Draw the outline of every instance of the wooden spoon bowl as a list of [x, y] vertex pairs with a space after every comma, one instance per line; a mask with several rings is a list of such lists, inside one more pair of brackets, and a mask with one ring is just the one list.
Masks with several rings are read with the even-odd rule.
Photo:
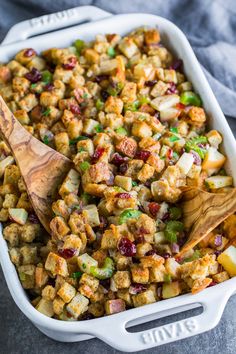
[[19, 168], [27, 189], [28, 194], [35, 212], [42, 224], [49, 233], [50, 231], [49, 224], [52, 217], [51, 205], [52, 203], [52, 196], [58, 186], [65, 176], [71, 166], [71, 161], [61, 154], [41, 142], [30, 134], [18, 121], [11, 112], [0, 95], [0, 131], [4, 140], [9, 146], [12, 152], [16, 162]]

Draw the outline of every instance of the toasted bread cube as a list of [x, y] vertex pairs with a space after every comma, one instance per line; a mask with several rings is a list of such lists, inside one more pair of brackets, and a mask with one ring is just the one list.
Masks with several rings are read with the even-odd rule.
[[136, 100], [137, 84], [133, 82], [126, 82], [122, 90], [120, 97], [121, 97], [123, 102], [127, 103], [132, 102]]
[[141, 62], [134, 66], [134, 79], [138, 81], [139, 80], [151, 80], [153, 79], [155, 75], [155, 71], [153, 65], [150, 63], [143, 63]]
[[68, 174], [59, 190], [59, 193], [62, 197], [63, 198], [67, 195], [71, 193], [77, 194], [78, 192], [79, 187], [80, 183], [80, 178], [79, 174], [76, 170], [72, 169], [71, 169]]
[[193, 107], [189, 110], [188, 114], [190, 118], [193, 122], [200, 123], [204, 123], [206, 120], [206, 115], [204, 109], [200, 107]]
[[139, 52], [138, 48], [132, 38], [126, 37], [120, 41], [119, 46], [120, 51], [129, 59], [130, 58]]
[[17, 268], [20, 280], [24, 289], [30, 289], [34, 288], [35, 284], [35, 271], [36, 267], [33, 265], [23, 265]]
[[128, 306], [132, 306], [133, 304], [132, 300], [131, 295], [129, 292], [129, 289], [119, 289], [117, 292], [117, 297], [120, 299], [124, 300], [125, 302]]
[[79, 255], [79, 253], [82, 248], [82, 243], [81, 238], [77, 235], [70, 234], [70, 235], [65, 236], [63, 240], [64, 241], [63, 248], [63, 249], [72, 248], [76, 250], [76, 255]]
[[8, 241], [11, 246], [18, 246], [19, 242], [19, 240], [21, 233], [21, 226], [15, 223], [11, 223], [11, 224], [7, 226], [3, 229], [3, 233], [4, 239]]
[[21, 176], [20, 171], [18, 167], [19, 166], [13, 165], [9, 165], [5, 167], [4, 175], [4, 179], [3, 183], [6, 184], [11, 184], [15, 186], [19, 185], [18, 184], [18, 180], [19, 180]]
[[69, 216], [69, 211], [68, 207], [65, 202], [64, 200], [60, 199], [56, 200], [58, 201], [53, 202], [52, 207], [52, 209], [55, 215], [60, 216], [67, 220]]
[[147, 46], [156, 44], [160, 42], [160, 34], [158, 30], [156, 29], [149, 29], [144, 32], [144, 39]]
[[56, 292], [55, 287], [54, 289], [51, 285], [47, 285], [42, 291], [42, 297], [47, 300], [54, 300], [55, 296], [56, 296]]
[[230, 176], [223, 176], [220, 175], [216, 176], [212, 176], [205, 179], [205, 182], [208, 187], [208, 188], [212, 189], [216, 189], [221, 188], [228, 187], [233, 185], [233, 178]]
[[164, 81], [170, 83], [168, 82], [172, 82], [176, 84], [177, 84], [177, 74], [175, 70], [171, 69], [165, 69], [164, 72]]
[[84, 284], [88, 286], [92, 289], [93, 292], [96, 292], [98, 289], [99, 284], [99, 280], [94, 277], [88, 274], [84, 273], [83, 274], [80, 279], [79, 283], [82, 285]]
[[12, 263], [18, 266], [21, 264], [22, 255], [21, 254], [19, 248], [14, 248], [16, 247], [12, 248], [9, 251], [10, 256]]
[[149, 179], [152, 178], [155, 172], [155, 168], [152, 166], [148, 164], [144, 164], [142, 168], [138, 173], [137, 176], [138, 180], [144, 183], [145, 182]]
[[26, 245], [20, 248], [20, 252], [22, 256], [22, 263], [23, 265], [30, 264], [36, 264], [38, 261], [37, 251], [37, 247], [35, 246], [30, 245]]
[[55, 134], [54, 139], [55, 146], [57, 151], [62, 154], [66, 156], [66, 157], [70, 157], [70, 153], [69, 138], [68, 133], [63, 131], [64, 132], [59, 132]]
[[103, 234], [101, 242], [101, 248], [104, 249], [112, 249], [116, 248], [120, 237], [119, 237], [117, 233], [115, 233], [111, 230], [106, 230]]
[[136, 295], [133, 295], [132, 298], [134, 306], [135, 307], [137, 307], [149, 304], [156, 302], [156, 300], [152, 290], [147, 290], [145, 291], [140, 293]]
[[129, 157], [134, 157], [135, 154], [137, 149], [137, 142], [132, 138], [124, 137], [116, 146], [116, 150], [120, 152]]
[[111, 96], [106, 100], [105, 105], [105, 111], [106, 113], [110, 113], [121, 114], [121, 113], [123, 109], [123, 102], [120, 98]]
[[114, 181], [115, 185], [116, 185], [126, 190], [127, 191], [131, 191], [132, 187], [132, 179], [133, 178], [124, 176], [116, 175]]
[[171, 298], [177, 296], [181, 293], [180, 283], [177, 281], [169, 283], [165, 283], [163, 284], [162, 295], [163, 299]]
[[5, 198], [2, 205], [3, 208], [15, 208], [16, 204], [17, 204], [18, 198], [15, 194], [7, 194], [6, 193]]
[[131, 283], [130, 274], [128, 271], [117, 271], [113, 277], [115, 284], [115, 285], [117, 289], [121, 289], [128, 288], [129, 287]]
[[152, 250], [152, 245], [150, 243], [146, 242], [142, 243], [138, 243], [136, 246], [136, 257], [143, 257], [148, 251]]
[[76, 294], [76, 290], [73, 286], [66, 282], [60, 287], [60, 288], [57, 292], [57, 293], [62, 299], [65, 303], [69, 303]]
[[49, 317], [52, 317], [54, 314], [53, 306], [53, 302], [49, 300], [42, 298], [39, 302], [36, 307], [37, 310], [43, 314]]
[[100, 56], [99, 55], [95, 50], [91, 48], [86, 48], [88, 49], [85, 49], [83, 54], [86, 59], [86, 61], [90, 64], [95, 64], [99, 63]]
[[89, 135], [94, 134], [96, 132], [95, 128], [99, 125], [98, 121], [97, 121], [93, 119], [85, 119], [83, 123], [83, 133]]
[[121, 299], [116, 299], [112, 300], [107, 300], [105, 303], [105, 310], [107, 315], [109, 315], [121, 312], [125, 310], [125, 301]]
[[191, 291], [193, 295], [194, 294], [195, 294], [203, 290], [207, 287], [212, 283], [212, 279], [210, 278], [207, 278], [203, 279], [196, 279], [193, 283]]
[[45, 265], [45, 269], [49, 271], [54, 275], [60, 275], [64, 277], [68, 276], [68, 272], [67, 263], [65, 259], [52, 252], [50, 252], [46, 260]]
[[168, 88], [168, 85], [162, 81], [160, 80], [159, 80], [152, 89], [151, 94], [151, 96], [156, 97], [163, 96], [166, 92]]
[[63, 312], [65, 304], [65, 303], [60, 297], [56, 297], [53, 301], [53, 310], [55, 314], [59, 315]]
[[44, 268], [40, 267], [36, 267], [35, 272], [35, 286], [39, 288], [40, 288], [45, 285], [48, 281], [49, 277], [47, 272]]
[[97, 267], [98, 266], [98, 262], [93, 258], [86, 253], [83, 254], [77, 258], [78, 265], [81, 270], [82, 271], [89, 274], [90, 272], [90, 268], [93, 266]]
[[217, 274], [213, 275], [213, 280], [218, 283], [220, 283], [229, 279], [229, 276], [227, 272], [226, 271], [222, 271], [224, 272], [221, 272]]
[[149, 282], [149, 269], [147, 268], [145, 268], [140, 265], [138, 265], [134, 264], [131, 269], [132, 279], [134, 283], [138, 283], [145, 284]]
[[32, 242], [35, 238], [39, 236], [40, 232], [40, 224], [34, 224], [26, 223], [26, 224], [22, 226], [21, 231], [20, 238], [22, 242], [26, 242], [28, 243]]
[[27, 112], [31, 111], [36, 105], [37, 107], [38, 102], [37, 98], [34, 94], [30, 93], [29, 93], [22, 99], [18, 102], [19, 107]]
[[75, 297], [72, 300], [66, 307], [67, 311], [75, 318], [77, 318], [88, 309], [89, 300], [84, 296], [79, 293], [77, 293]]
[[166, 273], [166, 269], [165, 269], [164, 265], [158, 265], [160, 266], [155, 266], [150, 268], [150, 282], [162, 282], [164, 281], [164, 277]]
[[92, 205], [88, 205], [83, 208], [83, 215], [86, 219], [87, 223], [92, 227], [95, 227], [100, 225], [100, 221], [99, 217], [98, 210], [95, 204], [90, 204]]
[[50, 223], [50, 227], [52, 234], [60, 240], [61, 240], [68, 234], [70, 230], [65, 221], [62, 217], [58, 216], [57, 216], [53, 218]]
[[152, 130], [151, 128], [146, 122], [142, 121], [135, 121], [132, 126], [132, 135], [137, 136], [135, 137], [142, 138], [151, 137], [152, 135]]

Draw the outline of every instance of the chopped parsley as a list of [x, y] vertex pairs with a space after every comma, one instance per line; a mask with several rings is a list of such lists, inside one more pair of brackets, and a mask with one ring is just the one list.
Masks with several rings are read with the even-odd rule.
[[47, 135], [46, 134], [43, 138], [43, 143], [47, 145], [49, 145], [49, 139]]
[[87, 151], [82, 147], [81, 146], [78, 150], [78, 152], [82, 152]]
[[79, 271], [75, 272], [71, 274], [71, 278], [76, 279], [81, 277], [83, 273]]
[[51, 108], [47, 108], [42, 114], [44, 116], [48, 116], [51, 112]]
[[94, 128], [97, 133], [103, 132], [103, 127], [99, 124]]
[[108, 56], [112, 58], [116, 56], [116, 52], [114, 48], [113, 47], [109, 47], [107, 51], [107, 54], [110, 55]]
[[180, 138], [175, 135], [174, 135], [170, 137], [169, 140], [170, 142], [174, 142], [180, 140]]
[[73, 145], [77, 143], [79, 141], [86, 140], [89, 138], [85, 136], [80, 136], [74, 139], [70, 140], [69, 145]]
[[132, 181], [132, 187], [134, 187], [138, 185], [139, 184], [135, 181]]
[[178, 134], [178, 128], [176, 127], [171, 127], [170, 130], [173, 134], [174, 133]]

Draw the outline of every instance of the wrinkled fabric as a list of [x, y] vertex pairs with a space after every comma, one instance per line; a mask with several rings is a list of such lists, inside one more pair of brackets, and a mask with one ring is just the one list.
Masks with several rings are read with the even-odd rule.
[[165, 17], [172, 21], [181, 28], [188, 38], [203, 68], [209, 82], [225, 114], [236, 118], [236, 34], [236, 0], [124, 0], [58, 0], [54, 1], [44, 0], [0, 0], [0, 39], [2, 40], [10, 27], [17, 22], [30, 18], [80, 5], [95, 5], [114, 14], [136, 12], [143, 12], [155, 14]]

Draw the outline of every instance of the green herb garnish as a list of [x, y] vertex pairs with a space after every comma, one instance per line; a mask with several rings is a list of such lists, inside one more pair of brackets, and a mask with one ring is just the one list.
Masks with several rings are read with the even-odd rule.
[[88, 137], [84, 136], [80, 136], [76, 138], [69, 141], [69, 145], [73, 145], [77, 143], [79, 141], [90, 139]]
[[204, 147], [199, 147], [198, 144], [206, 144], [207, 142], [207, 138], [204, 136], [197, 136], [199, 137], [195, 137], [188, 140], [185, 145], [185, 149], [188, 153], [189, 152], [192, 150], [198, 153], [201, 159], [204, 159], [205, 155], [207, 151]]
[[74, 42], [74, 46], [75, 46], [78, 53], [80, 55], [82, 50], [85, 48], [85, 42], [83, 40], [79, 39], [78, 39]]
[[81, 277], [83, 273], [79, 271], [78, 271], [76, 272], [75, 272], [71, 274], [71, 278], [76, 279], [80, 278]]
[[190, 262], [191, 262], [200, 258], [201, 258], [201, 254], [200, 250], [195, 250], [192, 256], [187, 258], [183, 260], [183, 263]]
[[135, 219], [139, 217], [142, 213], [138, 210], [134, 209], [127, 209], [125, 210], [120, 214], [119, 219], [119, 224], [121, 224], [125, 223], [128, 219], [133, 219], [133, 218]]
[[103, 129], [102, 125], [99, 124], [94, 128], [97, 133], [103, 132]]
[[183, 223], [179, 221], [173, 220], [174, 221], [170, 220], [172, 221], [167, 222], [164, 232], [165, 238], [171, 243], [175, 243], [177, 242], [177, 238], [180, 232], [182, 232], [184, 228]]
[[138, 184], [136, 181], [132, 181], [132, 187], [136, 187]]
[[42, 114], [44, 116], [48, 116], [51, 112], [51, 108], [48, 107]]
[[37, 87], [37, 83], [33, 83], [29, 86], [33, 89]]
[[180, 138], [174, 135], [170, 137], [169, 140], [170, 142], [174, 142], [180, 140]]
[[140, 105], [140, 102], [137, 100], [137, 101], [132, 102], [134, 103], [126, 103], [124, 107], [124, 111], [127, 112], [125, 111], [130, 111], [134, 112], [137, 111]]
[[174, 133], [178, 134], [178, 128], [176, 127], [171, 127], [170, 130], [173, 134]]
[[95, 104], [96, 108], [98, 111], [102, 110], [104, 106], [104, 102], [99, 99], [98, 98]]
[[46, 70], [42, 72], [42, 81], [46, 84], [48, 84], [52, 82], [53, 76], [51, 72], [47, 70]]
[[49, 145], [49, 140], [48, 136], [45, 135], [43, 138], [43, 143], [47, 145]]

